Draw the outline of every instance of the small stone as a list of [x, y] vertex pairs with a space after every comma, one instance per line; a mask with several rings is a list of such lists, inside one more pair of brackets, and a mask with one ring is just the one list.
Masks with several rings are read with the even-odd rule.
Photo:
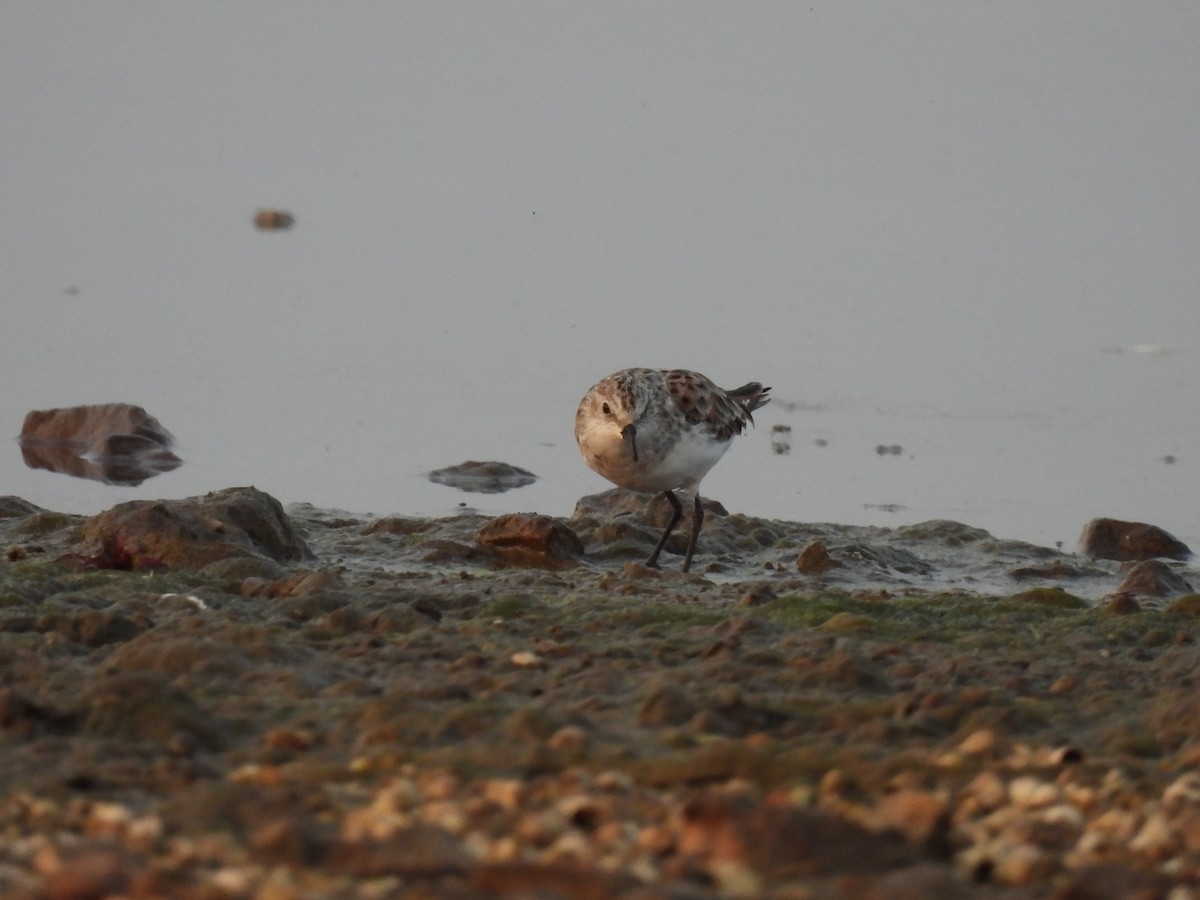
[[327, 865], [333, 871], [359, 878], [376, 878], [387, 875], [415, 877], [434, 877], [464, 872], [474, 861], [460, 841], [443, 828], [425, 824], [416, 824], [409, 827], [399, 829], [382, 839], [372, 840], [343, 841], [334, 846], [329, 854]]
[[1010, 783], [1008, 791], [1011, 801], [1020, 808], [1030, 810], [1048, 806], [1058, 801], [1060, 797], [1060, 791], [1054, 784], [1042, 781], [1032, 776], [1023, 776], [1015, 779]]
[[1193, 772], [1188, 772], [1178, 778], [1163, 791], [1162, 799], [1165, 806], [1169, 809], [1179, 808], [1190, 805], [1200, 806], [1200, 774]]
[[803, 549], [797, 560], [797, 568], [801, 573], [811, 575], [820, 575], [833, 568], [842, 567], [842, 563], [831, 556], [825, 543], [821, 541], [815, 541]]
[[1118, 593], [1111, 598], [1105, 605], [1103, 609], [1103, 614], [1107, 616], [1121, 616], [1135, 614], [1141, 612], [1141, 608], [1137, 601], [1128, 594], [1124, 593]]
[[973, 732], [960, 743], [959, 750], [969, 756], [982, 756], [990, 754], [995, 750], [997, 743], [997, 736], [994, 730], [984, 727]]
[[977, 775], [965, 788], [964, 793], [975, 800], [982, 808], [988, 810], [998, 808], [1006, 802], [1007, 792], [1003, 779], [996, 773], [989, 770], [985, 770]]
[[589, 742], [587, 732], [579, 726], [570, 725], [561, 727], [551, 735], [547, 742], [549, 748], [557, 752], [573, 756], [580, 755], [586, 751]]
[[269, 730], [263, 737], [263, 746], [269, 749], [301, 752], [310, 749], [314, 743], [315, 737], [311, 732], [303, 729], [294, 729], [281, 727]]
[[776, 596], [774, 591], [769, 584], [760, 584], [752, 587], [745, 593], [741, 596], [737, 602], [737, 606], [757, 606], [773, 601]]
[[926, 846], [936, 838], [943, 837], [948, 828], [947, 807], [944, 799], [929, 791], [915, 790], [901, 790], [883, 797], [876, 809], [876, 821], [882, 828], [892, 828], [903, 834], [911, 843]]
[[1069, 693], [1077, 689], [1079, 685], [1079, 680], [1074, 676], [1067, 675], [1057, 678], [1048, 688], [1048, 693], [1055, 695]]
[[117, 849], [90, 847], [69, 855], [62, 859], [61, 863], [46, 879], [43, 889], [43, 896], [48, 900], [82, 900], [86, 898], [99, 898], [121, 893], [129, 882], [131, 862]]
[[993, 874], [997, 881], [1015, 885], [1022, 885], [1047, 878], [1056, 870], [1054, 859], [1036, 847], [1026, 844], [1018, 844], [1010, 846], [1003, 846], [995, 856]]
[[294, 214], [283, 210], [262, 208], [256, 211], [253, 221], [256, 228], [262, 231], [278, 231], [291, 229], [295, 222]]
[[687, 722], [698, 710], [698, 706], [688, 693], [676, 686], [668, 684], [659, 684], [651, 689], [642, 702], [637, 715], [637, 725], [645, 727], [679, 726]]
[[1130, 843], [1130, 849], [1161, 862], [1178, 850], [1178, 841], [1166, 817], [1160, 812], [1153, 812], [1147, 818]]

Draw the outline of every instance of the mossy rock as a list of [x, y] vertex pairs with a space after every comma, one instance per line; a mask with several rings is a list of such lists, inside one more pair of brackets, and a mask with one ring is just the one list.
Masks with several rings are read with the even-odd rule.
[[1085, 600], [1069, 593], [1060, 587], [1040, 587], [1012, 594], [1008, 599], [1015, 602], [1032, 604], [1059, 609], [1086, 609], [1090, 606]]
[[1200, 616], [1200, 593], [1190, 593], [1179, 597], [1172, 602], [1167, 608], [1167, 612], [1179, 615], [1194, 616]]
[[843, 611], [836, 613], [827, 619], [820, 627], [824, 631], [842, 634], [851, 633], [864, 633], [874, 629], [874, 621], [866, 616]]

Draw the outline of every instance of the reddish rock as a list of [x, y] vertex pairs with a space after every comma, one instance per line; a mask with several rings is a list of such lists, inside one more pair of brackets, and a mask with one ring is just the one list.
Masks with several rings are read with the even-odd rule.
[[509, 514], [491, 520], [479, 532], [476, 539], [479, 545], [489, 551], [502, 561], [512, 564], [542, 566], [574, 563], [583, 555], [584, 549], [580, 540], [570, 528], [548, 516], [533, 514]]
[[278, 231], [291, 229], [295, 222], [294, 214], [284, 210], [264, 208], [260, 208], [256, 212], [253, 220], [256, 228], [263, 231]]
[[170, 447], [174, 438], [158, 421], [141, 407], [122, 403], [30, 411], [26, 416], [20, 436], [21, 442], [47, 442], [72, 444], [98, 455], [132, 445], [140, 441], [153, 443], [163, 447]]
[[141, 407], [120, 403], [33, 411], [27, 414], [19, 440], [26, 465], [108, 483], [135, 485], [150, 477], [178, 467], [182, 462], [170, 449], [174, 438], [158, 421]]
[[75, 547], [74, 557], [94, 568], [136, 570], [172, 565], [195, 570], [228, 557], [260, 557], [281, 562], [297, 561], [311, 558], [311, 552], [296, 533], [277, 500], [254, 488], [232, 488], [198, 497], [169, 501], [137, 501], [121, 504], [84, 522], [81, 543]]
[[1110, 616], [1129, 615], [1141, 612], [1141, 608], [1137, 601], [1128, 594], [1124, 593], [1117, 593], [1103, 608], [1103, 615]]
[[42, 895], [48, 900], [86, 900], [122, 894], [128, 885], [136, 863], [126, 852], [115, 846], [87, 846], [67, 855], [57, 869], [46, 879]]
[[335, 871], [359, 878], [376, 878], [388, 875], [426, 878], [465, 872], [473, 862], [472, 857], [452, 834], [436, 826], [420, 824], [398, 830], [385, 838], [344, 841], [334, 846], [327, 861], [328, 866]]
[[249, 836], [249, 843], [258, 857], [278, 865], [314, 866], [322, 863], [335, 838], [332, 827], [318, 821], [312, 816], [291, 814], [268, 822], [255, 828]]
[[794, 806], [767, 806], [744, 799], [708, 795], [688, 804], [683, 813], [683, 826], [679, 841], [679, 853], [698, 859], [709, 869], [717, 870], [730, 865], [748, 868], [768, 879], [791, 879], [847, 873], [863, 874], [886, 871], [917, 862], [918, 853], [894, 832], [876, 833], [824, 810]]
[[797, 568], [802, 574], [815, 575], [822, 574], [830, 569], [842, 566], [841, 562], [832, 558], [829, 554], [826, 544], [821, 541], [814, 541], [804, 548], [797, 560]]
[[906, 836], [911, 843], [948, 857], [950, 853], [950, 817], [946, 802], [938, 795], [929, 791], [902, 789], [881, 798], [875, 810], [875, 824], [882, 829], [892, 829]]
[[1144, 523], [1123, 521], [1107, 518], [1097, 518], [1085, 525], [1081, 540], [1083, 552], [1090, 557], [1123, 561], [1139, 561], [1163, 557], [1183, 561], [1191, 557], [1192, 553], [1188, 547], [1161, 528]]
[[610, 872], [581, 865], [516, 862], [482, 864], [470, 872], [471, 885], [490, 896], [501, 897], [552, 897], [564, 900], [607, 900], [625, 895], [640, 885], [633, 876], [620, 872]]
[[1117, 589], [1118, 594], [1158, 597], [1171, 597], [1190, 593], [1192, 589], [1188, 582], [1168, 565], [1157, 558], [1140, 562], [1132, 566]]

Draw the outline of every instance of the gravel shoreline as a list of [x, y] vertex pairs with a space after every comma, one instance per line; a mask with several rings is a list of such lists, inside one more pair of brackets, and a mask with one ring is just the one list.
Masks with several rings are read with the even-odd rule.
[[[0, 516], [0, 657], [4, 662], [0, 696], [0, 892], [15, 897], [363, 898], [368, 897], [1172, 897], [1200, 896], [1200, 710], [1197, 594], [1155, 599], [1119, 593], [1120, 567], [1004, 540], [953, 522], [879, 530], [709, 516], [694, 574], [649, 570], [637, 563], [655, 534], [653, 507], [637, 515], [585, 500], [575, 517], [538, 526], [571, 530], [588, 553], [580, 562], [525, 548], [519, 564], [484, 539], [487, 518], [378, 519], [265, 501], [230, 489], [193, 521], [169, 503], [136, 510], [156, 518], [152, 534], [185, 533], [189, 557], [160, 540], [153, 547], [103, 516], [87, 520], [8, 502]], [[819, 541], [836, 565], [806, 575], [796, 561]]]

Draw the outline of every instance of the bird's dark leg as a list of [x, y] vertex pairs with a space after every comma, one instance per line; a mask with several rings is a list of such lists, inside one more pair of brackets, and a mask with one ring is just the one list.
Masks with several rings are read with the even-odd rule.
[[[682, 506], [672, 491], [666, 490], [664, 495], [673, 508], [672, 516], [653, 550], [645, 564], [652, 568], [658, 568], [658, 557], [670, 535], [682, 516]], [[689, 560], [690, 558], [690, 547], [689, 549]]]
[[699, 493], [697, 490], [694, 501], [693, 523], [689, 542], [687, 548], [682, 570], [685, 574], [689, 570], [697, 542], [704, 516], [703, 510]]

